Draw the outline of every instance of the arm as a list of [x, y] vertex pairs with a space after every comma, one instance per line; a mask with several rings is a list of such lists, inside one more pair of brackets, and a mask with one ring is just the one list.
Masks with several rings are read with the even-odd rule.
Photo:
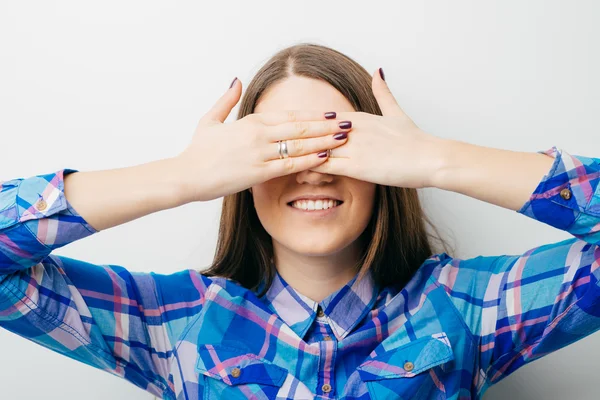
[[531, 194], [543, 176], [550, 168], [554, 160], [548, 154], [512, 151], [479, 146], [464, 142], [446, 139], [439, 139], [440, 147], [436, 148], [437, 160], [441, 160], [439, 169], [433, 179], [433, 186], [440, 189], [456, 192], [493, 204], [516, 211], [528, 200]]
[[[209, 281], [194, 270], [185, 270], [169, 275], [131, 272], [118, 265], [99, 265], [50, 254], [53, 250], [98, 232], [96, 228], [106, 228], [179, 203], [177, 189], [169, 190], [168, 175], [174, 176], [178, 172], [163, 163], [158, 162], [127, 169], [86, 173], [65, 169], [49, 174], [2, 182], [0, 188], [0, 326], [23, 337], [66, 356], [124, 378], [139, 387], [161, 397], [170, 392], [169, 362], [180, 331], [201, 308], [204, 291]], [[75, 201], [96, 226], [91, 225], [74, 207], [70, 200]], [[69, 195], [65, 192], [67, 179]]]
[[[480, 352], [476, 385], [480, 394], [492, 385], [524, 365], [586, 336], [600, 329], [600, 159], [572, 155], [555, 147], [542, 152], [552, 161], [542, 179], [536, 184], [530, 183], [539, 171], [531, 172], [546, 161], [537, 157], [485, 150], [478, 154], [475, 147], [458, 145], [452, 157], [458, 165], [454, 168], [464, 181], [459, 183], [449, 172], [440, 173], [449, 180], [441, 186], [459, 190], [465, 194], [480, 198], [487, 198], [497, 205], [506, 205], [524, 215], [572, 234], [572, 238], [556, 243], [546, 244], [517, 255], [483, 256], [462, 260], [442, 255], [437, 280], [464, 319], [471, 332]], [[531, 193], [523, 199], [523, 190], [531, 185]], [[460, 149], [467, 149], [461, 162]], [[518, 205], [519, 198], [525, 203]], [[481, 163], [475, 166], [474, 159]]]
[[80, 172], [71, 173], [65, 176], [64, 183], [65, 196], [82, 217], [98, 231], [122, 224], [149, 214], [159, 211], [179, 206], [185, 203], [182, 186], [176, 174], [177, 158], [169, 158], [136, 166], [102, 171]]

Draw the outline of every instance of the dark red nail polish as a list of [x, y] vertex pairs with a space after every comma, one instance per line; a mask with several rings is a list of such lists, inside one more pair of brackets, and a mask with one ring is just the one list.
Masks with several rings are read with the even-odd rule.
[[352, 122], [350, 121], [343, 121], [338, 124], [341, 129], [350, 129], [352, 126]]
[[382, 68], [379, 68], [379, 72], [381, 79], [385, 81], [385, 76]]
[[336, 112], [326, 112], [325, 114], [325, 118], [328, 119], [332, 119], [336, 118]]
[[238, 78], [236, 76], [233, 81], [231, 83], [229, 88], [231, 89], [235, 83]]
[[318, 153], [318, 157], [320, 158], [324, 158], [327, 157], [327, 151], [323, 151], [323, 152]]
[[332, 137], [337, 140], [342, 140], [346, 138], [347, 138], [348, 134], [347, 132], [341, 132], [336, 134]]

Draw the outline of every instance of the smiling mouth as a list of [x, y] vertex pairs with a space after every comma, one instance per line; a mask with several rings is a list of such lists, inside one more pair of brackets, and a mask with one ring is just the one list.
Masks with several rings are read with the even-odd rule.
[[343, 201], [337, 200], [315, 200], [317, 201], [309, 200], [299, 200], [287, 203], [287, 205], [293, 208], [297, 209], [301, 211], [327, 211], [338, 207], [343, 204]]

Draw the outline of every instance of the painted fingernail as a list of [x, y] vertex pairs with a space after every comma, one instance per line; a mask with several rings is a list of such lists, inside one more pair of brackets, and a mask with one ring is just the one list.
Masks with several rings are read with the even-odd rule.
[[236, 76], [233, 81], [231, 83], [229, 88], [231, 89], [235, 83], [238, 78]]
[[336, 112], [327, 112], [324, 114], [326, 119], [332, 119], [336, 118]]
[[336, 134], [332, 137], [337, 140], [342, 140], [347, 138], [348, 134], [347, 132], [341, 132]]
[[327, 151], [322, 151], [324, 152], [321, 152], [317, 154], [319, 158], [323, 158], [327, 157]]
[[382, 68], [379, 68], [379, 72], [381, 79], [385, 81], [385, 76]]
[[352, 122], [350, 121], [343, 121], [338, 124], [341, 129], [350, 129], [352, 126]]

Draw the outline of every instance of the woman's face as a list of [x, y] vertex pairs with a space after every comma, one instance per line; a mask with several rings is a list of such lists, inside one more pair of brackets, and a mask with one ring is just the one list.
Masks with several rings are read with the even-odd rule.
[[[257, 214], [266, 231], [272, 236], [274, 247], [284, 246], [290, 251], [304, 255], [323, 256], [337, 253], [354, 243], [367, 226], [372, 214], [375, 194], [375, 184], [343, 176], [320, 173], [308, 170], [279, 177], [252, 187], [252, 193]], [[311, 110], [344, 112], [345, 111], [356, 111], [344, 96], [329, 84], [323, 81], [303, 77], [293, 76], [270, 87], [261, 97], [255, 109], [256, 113], [281, 110]], [[305, 195], [319, 195], [341, 199], [342, 204], [329, 211], [327, 215], [319, 216], [312, 211], [306, 211], [292, 207], [289, 203], [293, 198]], [[335, 149], [331, 156], [335, 157]], [[349, 137], [353, 134], [350, 130]]]

